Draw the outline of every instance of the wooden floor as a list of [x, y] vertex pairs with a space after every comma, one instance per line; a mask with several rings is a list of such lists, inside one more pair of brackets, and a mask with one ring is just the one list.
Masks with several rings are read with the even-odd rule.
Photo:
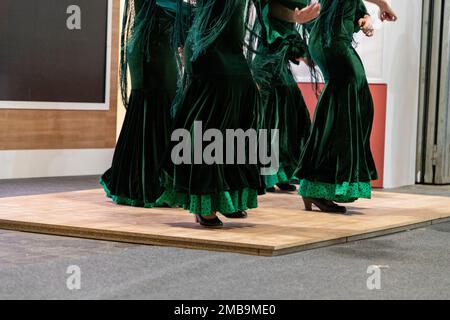
[[449, 220], [450, 214], [450, 198], [376, 192], [373, 200], [361, 200], [351, 206], [349, 215], [328, 214], [317, 212], [305, 212], [298, 196], [294, 194], [270, 194], [260, 198], [260, 208], [250, 211], [250, 217], [245, 220], [228, 220], [224, 218], [225, 228], [218, 230], [207, 230], [194, 223], [193, 216], [182, 210], [174, 209], [147, 209], [118, 206], [105, 197], [103, 191], [98, 189], [85, 191], [31, 196], [14, 197], [0, 199], [0, 229], [5, 229], [39, 233], [154, 245], [232, 252], [255, 255], [271, 256], [284, 254], [372, 237], [424, 226]]

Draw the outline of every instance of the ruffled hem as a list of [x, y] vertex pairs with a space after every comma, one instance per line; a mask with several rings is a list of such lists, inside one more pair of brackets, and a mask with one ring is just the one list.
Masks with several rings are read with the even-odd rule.
[[342, 203], [348, 203], [353, 202], [360, 198], [371, 199], [371, 182], [357, 182], [353, 183], [345, 182], [342, 184], [337, 184], [318, 182], [314, 182], [307, 180], [301, 180], [300, 184], [299, 193], [302, 196], [306, 198], [311, 198], [324, 199]]
[[119, 205], [123, 205], [135, 207], [153, 208], [157, 205], [155, 203], [147, 202], [143, 200], [139, 199], [133, 199], [125, 197], [118, 196], [112, 194], [107, 185], [101, 178], [99, 181], [100, 184], [103, 188], [106, 194], [106, 196]]
[[284, 184], [286, 183], [290, 183], [290, 180], [286, 173], [286, 172], [283, 167], [280, 167], [279, 172], [278, 170], [277, 174], [265, 176], [263, 176], [266, 188], [267, 189], [275, 187], [276, 184], [280, 183]]
[[217, 212], [225, 215], [234, 213], [240, 211], [257, 208], [258, 204], [258, 191], [254, 189], [246, 188], [238, 191], [229, 191], [208, 195], [191, 195], [173, 190], [168, 188], [156, 202], [156, 206], [162, 206], [167, 205], [174, 208], [182, 208], [189, 211], [194, 214], [198, 214], [203, 216], [207, 216]]

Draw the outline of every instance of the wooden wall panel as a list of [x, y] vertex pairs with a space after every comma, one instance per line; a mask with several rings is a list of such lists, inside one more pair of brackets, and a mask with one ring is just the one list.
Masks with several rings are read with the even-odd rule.
[[96, 148], [114, 148], [116, 140], [117, 97], [118, 85], [118, 58], [120, 30], [119, 26], [120, 16], [120, 0], [113, 0], [113, 12], [111, 64], [110, 107], [109, 111], [76, 111], [0, 109], [0, 150], [50, 149], [73, 149]]

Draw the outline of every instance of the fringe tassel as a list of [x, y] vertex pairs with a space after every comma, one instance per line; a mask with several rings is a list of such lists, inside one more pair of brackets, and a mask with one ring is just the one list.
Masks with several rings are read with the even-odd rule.
[[120, 62], [119, 74], [120, 80], [121, 95], [123, 103], [126, 109], [129, 104], [128, 88], [127, 63], [127, 50], [128, 38], [130, 34], [130, 27], [131, 13], [129, 0], [125, 0], [124, 9], [124, 13], [122, 23], [121, 39]]
[[125, 107], [128, 108], [129, 102], [129, 97], [128, 93], [129, 89], [128, 78], [128, 66], [129, 58], [128, 56], [129, 48], [134, 47], [141, 48], [144, 59], [150, 60], [150, 43], [151, 31], [153, 26], [154, 20], [153, 18], [156, 11], [156, 0], [143, 0], [139, 1], [135, 0], [125, 0], [123, 20], [122, 23], [120, 60], [120, 83], [122, 100]]
[[197, 0], [197, 6], [194, 11], [194, 15], [195, 17], [190, 31], [188, 37], [188, 41], [191, 43], [193, 52], [192, 57], [192, 61], [195, 61], [220, 35], [227, 26], [236, 9], [241, 2], [247, 0]]

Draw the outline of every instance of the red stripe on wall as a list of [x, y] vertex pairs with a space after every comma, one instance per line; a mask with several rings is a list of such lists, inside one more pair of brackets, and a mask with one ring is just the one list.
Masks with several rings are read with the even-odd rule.
[[[371, 138], [371, 146], [379, 177], [379, 180], [373, 182], [373, 187], [378, 188], [383, 188], [384, 162], [385, 138], [386, 111], [387, 97], [387, 84], [370, 84], [370, 88], [374, 102], [374, 120]], [[299, 83], [299, 85], [311, 115], [313, 117], [317, 101], [314, 89], [311, 83]]]

